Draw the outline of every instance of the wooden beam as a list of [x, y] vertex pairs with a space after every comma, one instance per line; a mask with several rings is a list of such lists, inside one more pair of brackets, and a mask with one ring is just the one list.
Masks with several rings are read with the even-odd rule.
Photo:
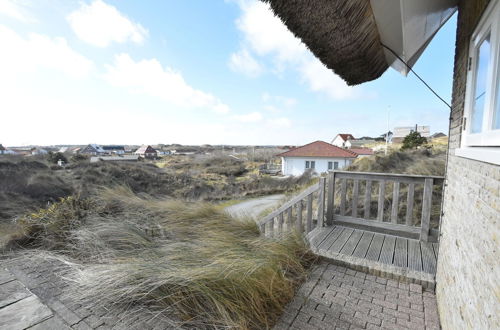
[[393, 191], [392, 207], [391, 214], [391, 222], [397, 224], [399, 205], [399, 199], [400, 183], [398, 182], [394, 182]]
[[409, 185], [408, 183], [407, 203], [406, 218], [406, 222], [405, 220], [406, 225], [411, 226], [413, 225], [413, 216], [414, 196], [414, 191], [415, 185], [414, 183], [410, 183]]
[[370, 215], [371, 199], [372, 186], [372, 182], [371, 180], [367, 180], [366, 182], [366, 186], [364, 200], [364, 217], [365, 219], [369, 219]]
[[296, 205], [297, 209], [297, 213], [296, 228], [299, 233], [301, 233], [303, 232], [302, 215], [302, 200], [300, 200]]
[[385, 181], [383, 180], [381, 181], [379, 181], [379, 188], [378, 203], [378, 207], [377, 220], [381, 222], [383, 221], [384, 210], [385, 192]]
[[425, 179], [423, 197], [422, 213], [421, 222], [421, 229], [420, 240], [426, 242], [428, 241], [430, 224], [430, 218], [432, 202], [433, 179], [430, 178]]
[[307, 196], [307, 213], [306, 224], [306, 234], [310, 232], [312, 229], [312, 209], [313, 195], [311, 194]]
[[354, 179], [353, 182], [353, 188], [352, 207], [352, 215], [353, 217], [357, 217], [358, 209], [358, 203], [359, 185], [359, 181], [358, 179]]
[[340, 211], [340, 215], [344, 216], [345, 215], [346, 201], [346, 196], [347, 184], [346, 179], [342, 179], [341, 182], [341, 193], [340, 191], [341, 196]]
[[318, 213], [317, 226], [319, 227], [323, 227], [324, 225], [324, 218], [325, 198], [325, 190], [326, 178], [322, 177], [319, 179], [319, 183], [318, 204], [318, 210], [317, 215]]
[[326, 219], [327, 225], [331, 225], [333, 222], [334, 207], [335, 187], [335, 172], [330, 172], [328, 176], [328, 182], [327, 203], [327, 214]]

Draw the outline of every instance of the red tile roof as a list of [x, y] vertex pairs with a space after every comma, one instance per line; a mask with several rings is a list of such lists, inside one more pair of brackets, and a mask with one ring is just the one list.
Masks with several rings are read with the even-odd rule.
[[372, 149], [368, 148], [353, 148], [349, 149], [349, 150], [360, 155], [373, 155], [374, 153], [374, 151]]
[[351, 140], [354, 140], [355, 139], [353, 135], [349, 134], [337, 134], [345, 141], [353, 139]]
[[342, 158], [355, 158], [359, 155], [346, 149], [343, 149], [323, 141], [316, 141], [277, 155], [281, 157], [319, 157]]

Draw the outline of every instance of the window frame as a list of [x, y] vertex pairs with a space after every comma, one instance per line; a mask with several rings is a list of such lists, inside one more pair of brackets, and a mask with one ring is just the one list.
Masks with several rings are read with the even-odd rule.
[[328, 170], [333, 170], [333, 161], [328, 161], [328, 162], [327, 166]]
[[311, 169], [315, 169], [315, 161], [311, 161], [310, 163], [310, 167]]
[[[496, 1], [492, 1], [488, 6], [473, 33], [470, 40], [469, 49], [468, 66], [465, 101], [464, 117], [461, 147], [466, 148], [491, 147], [500, 147], [500, 129], [493, 129], [495, 110], [500, 100], [497, 96], [500, 91], [500, 20], [494, 18], [500, 16], [500, 2]], [[472, 133], [472, 117], [476, 84], [479, 47], [485, 39], [488, 34], [490, 34], [490, 56], [487, 70], [486, 81], [486, 91], [481, 132], [477, 133]], [[478, 150], [473, 151], [477, 154]]]
[[334, 163], [333, 169], [334, 167], [334, 171], [335, 170], [339, 169], [339, 163], [340, 162], [336, 161]]
[[310, 161], [305, 161], [305, 169], [309, 169], [310, 167]]

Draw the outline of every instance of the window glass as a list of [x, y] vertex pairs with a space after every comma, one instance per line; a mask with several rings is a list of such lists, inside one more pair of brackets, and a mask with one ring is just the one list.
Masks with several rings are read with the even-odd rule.
[[[497, 83], [496, 98], [495, 96], [496, 101], [496, 105], [494, 110], [493, 119], [493, 129], [500, 129], [500, 83]], [[497, 78], [498, 76], [500, 80], [500, 64], [499, 65]]]
[[474, 96], [473, 101], [471, 131], [473, 133], [478, 133], [482, 131], [482, 127], [485, 104], [486, 94], [487, 79], [488, 67], [490, 63], [490, 34], [488, 34], [484, 40], [480, 44], [477, 51], [477, 59], [476, 74]]
[[338, 169], [339, 162], [338, 164], [338, 162], [334, 162], [334, 169]]
[[305, 168], [308, 169], [309, 167], [309, 161], [306, 161], [305, 164]]
[[333, 168], [333, 162], [328, 162], [328, 170], [334, 169]]
[[315, 161], [311, 161], [311, 168], [314, 169], [315, 167]]

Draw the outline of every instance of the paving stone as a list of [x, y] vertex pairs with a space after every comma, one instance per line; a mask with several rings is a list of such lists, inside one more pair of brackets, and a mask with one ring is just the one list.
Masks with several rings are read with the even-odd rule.
[[71, 330], [71, 329], [62, 319], [55, 315], [55, 316], [52, 317], [46, 320], [41, 322], [30, 328], [28, 329], [31, 330]]
[[14, 303], [0, 309], [0, 329], [24, 329], [37, 324], [49, 318], [53, 315], [52, 311], [45, 305], [35, 295], [31, 295]]
[[32, 295], [20, 281], [14, 280], [0, 285], [0, 308], [8, 305], [27, 297]]
[[410, 291], [413, 292], [418, 293], [422, 293], [422, 286], [418, 284], [411, 283], [410, 286]]

